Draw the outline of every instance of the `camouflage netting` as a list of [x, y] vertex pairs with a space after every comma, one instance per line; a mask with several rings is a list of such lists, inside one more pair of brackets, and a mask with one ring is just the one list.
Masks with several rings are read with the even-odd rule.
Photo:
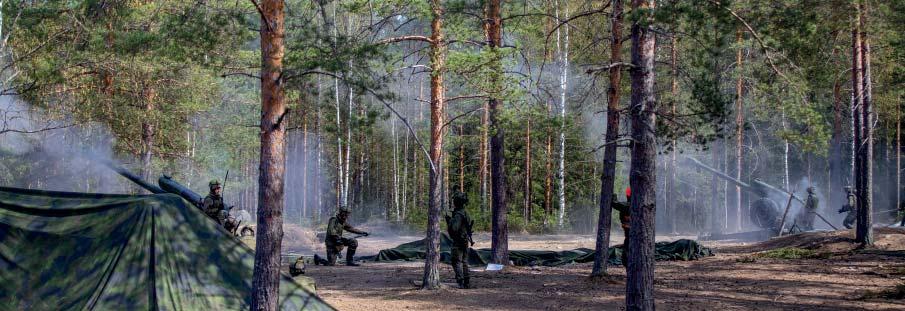
[[[0, 188], [0, 310], [229, 310], [250, 309], [254, 253], [198, 210], [175, 195], [167, 194], [141, 196], [70, 193]], [[285, 310], [333, 310], [330, 306], [303, 288], [288, 276], [280, 275], [280, 307]]]
[[[558, 266], [567, 264], [593, 262], [594, 258], [594, 249], [579, 248], [574, 250], [560, 251], [532, 250], [509, 250], [509, 258], [515, 266]], [[693, 240], [682, 239], [672, 242], [658, 242], [655, 246], [655, 259], [659, 261], [666, 260], [696, 260], [700, 258], [713, 255], [712, 251]], [[426, 254], [425, 239], [399, 245], [395, 248], [382, 250], [375, 256], [362, 257], [361, 260], [382, 261], [402, 261], [423, 260]], [[471, 266], [482, 266], [490, 263], [491, 249], [469, 249], [468, 261]], [[449, 264], [451, 259], [450, 250], [452, 241], [446, 233], [441, 233], [441, 261]], [[621, 264], [622, 245], [617, 245], [609, 248], [609, 263], [616, 265]]]

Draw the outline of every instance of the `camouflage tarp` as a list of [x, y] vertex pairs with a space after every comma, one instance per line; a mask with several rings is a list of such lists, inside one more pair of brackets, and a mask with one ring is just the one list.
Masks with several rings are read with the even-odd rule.
[[[132, 196], [52, 192], [18, 189], [0, 188], [0, 310], [237, 310], [250, 308], [254, 253], [198, 210], [184, 202], [179, 196], [168, 194]], [[304, 289], [287, 275], [280, 275], [280, 307], [289, 310], [333, 310], [330, 306]]]
[[[579, 248], [574, 250], [558, 251], [534, 250], [509, 250], [509, 257], [515, 266], [557, 266], [574, 263], [592, 262], [594, 258], [594, 249]], [[672, 242], [658, 242], [655, 246], [655, 260], [695, 260], [707, 256], [713, 256], [712, 251], [693, 240], [682, 239]], [[402, 260], [406, 261], [417, 260], [423, 260], [426, 252], [424, 239], [402, 244], [394, 248], [381, 250], [376, 256], [365, 257], [361, 260], [386, 261]], [[490, 262], [491, 250], [485, 248], [481, 249], [470, 249], [468, 257], [469, 264], [473, 266], [483, 266]], [[451, 240], [445, 233], [441, 233], [441, 262], [449, 263], [451, 259], [450, 254]], [[609, 248], [609, 264], [621, 264], [622, 245], [617, 245]]]

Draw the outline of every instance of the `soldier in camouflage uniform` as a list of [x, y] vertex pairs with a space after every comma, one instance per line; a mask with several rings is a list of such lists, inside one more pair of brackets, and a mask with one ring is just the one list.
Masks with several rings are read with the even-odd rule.
[[624, 239], [621, 257], [622, 265], [627, 267], [627, 255], [629, 251], [629, 246], [630, 216], [631, 209], [630, 208], [630, 190], [627, 189], [626, 193], [627, 197], [627, 202], [623, 203], [617, 201], [615, 193], [612, 197], [613, 201], [611, 205], [619, 214], [620, 223], [623, 230], [624, 235]]
[[238, 226], [238, 222], [234, 217], [229, 214], [228, 209], [225, 205], [221, 193], [222, 188], [218, 180], [212, 180], [209, 184], [210, 193], [202, 200], [202, 209], [205, 214], [229, 231], [235, 235], [235, 230]]
[[337, 256], [341, 252], [343, 247], [348, 247], [346, 255], [346, 266], [360, 266], [354, 260], [354, 255], [358, 246], [357, 239], [342, 237], [342, 232], [347, 231], [366, 236], [370, 233], [355, 228], [347, 223], [350, 212], [347, 208], [341, 208], [336, 216], [329, 218], [325, 241], [327, 258], [323, 259], [315, 254], [315, 263], [330, 266], [336, 265]]
[[467, 196], [461, 192], [457, 192], [453, 194], [452, 201], [454, 208], [452, 215], [446, 215], [446, 221], [448, 226], [447, 231], [453, 243], [451, 250], [451, 262], [455, 275], [456, 280], [460, 288], [466, 289], [471, 288], [470, 282], [468, 260], [469, 247], [473, 245], [472, 234], [473, 221], [468, 215], [464, 207], [467, 203]]
[[808, 231], [813, 230], [813, 225], [816, 214], [818, 207], [819, 201], [815, 194], [815, 187], [807, 187], [808, 196], [806, 200], [805, 205], [800, 212], [798, 216], [796, 221], [797, 225], [801, 231]]
[[202, 200], [202, 209], [206, 215], [218, 223], [222, 225], [223, 214], [226, 210], [221, 193], [221, 186], [218, 180], [212, 180], [209, 184], [210, 193]]
[[848, 229], [853, 228], [853, 224], [855, 223], [857, 212], [856, 200], [854, 192], [850, 186], [844, 187], [846, 194], [846, 202], [838, 212], [841, 213], [848, 212], [843, 222], [843, 226]]

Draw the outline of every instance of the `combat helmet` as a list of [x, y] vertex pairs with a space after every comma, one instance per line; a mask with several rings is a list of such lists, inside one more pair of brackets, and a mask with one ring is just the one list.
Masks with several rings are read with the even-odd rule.
[[464, 207], [468, 202], [468, 199], [467, 194], [464, 193], [459, 191], [455, 191], [452, 195], [451, 199], [454, 207], [458, 207], [460, 206]]
[[216, 188], [220, 188], [221, 186], [220, 182], [216, 179], [214, 179], [209, 182], [209, 189], [213, 190]]

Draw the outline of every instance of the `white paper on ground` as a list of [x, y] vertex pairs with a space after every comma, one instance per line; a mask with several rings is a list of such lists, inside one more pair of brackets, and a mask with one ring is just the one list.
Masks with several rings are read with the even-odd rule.
[[485, 267], [485, 271], [498, 271], [502, 270], [504, 266], [500, 264], [488, 264], [486, 268]]

